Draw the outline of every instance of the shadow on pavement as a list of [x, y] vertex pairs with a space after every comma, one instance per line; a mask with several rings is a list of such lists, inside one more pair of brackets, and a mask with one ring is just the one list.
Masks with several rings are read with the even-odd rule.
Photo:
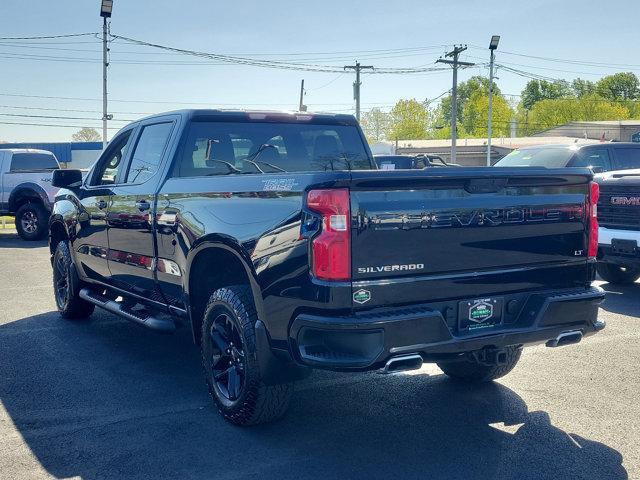
[[39, 248], [48, 245], [47, 240], [28, 241], [22, 240], [14, 230], [4, 231], [0, 228], [0, 249], [5, 248], [26, 248], [24, 249]]
[[[547, 412], [531, 411], [517, 393], [497, 383], [473, 387], [448, 380], [443, 376], [318, 373], [298, 386], [288, 415], [278, 423], [251, 428], [228, 426], [211, 407], [201, 375], [198, 354], [185, 328], [172, 337], [155, 335], [101, 312], [88, 322], [66, 322], [49, 312], [0, 326], [1, 357], [0, 368], [0, 397], [12, 421], [37, 460], [49, 474], [56, 477], [107, 478], [279, 478], [367, 478], [470, 479], [606, 478], [612, 480], [627, 478], [620, 453], [606, 445], [570, 434], [552, 425]], [[18, 472], [4, 472], [16, 479]]]
[[608, 283], [600, 285], [607, 293], [605, 300], [602, 305], [603, 309], [610, 312], [635, 317], [640, 317], [640, 282], [636, 282], [628, 285], [615, 285]]

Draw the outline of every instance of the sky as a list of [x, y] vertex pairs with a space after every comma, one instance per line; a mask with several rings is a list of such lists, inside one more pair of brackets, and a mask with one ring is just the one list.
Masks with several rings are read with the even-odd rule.
[[[435, 61], [455, 44], [469, 45], [461, 60], [483, 64], [459, 71], [459, 82], [473, 75], [488, 75], [488, 45], [491, 35], [501, 35], [495, 62], [530, 73], [569, 80], [578, 77], [591, 80], [619, 71], [640, 71], [637, 49], [639, 39], [635, 1], [551, 0], [470, 1], [400, 0], [325, 0], [312, 2], [296, 0], [177, 1], [157, 0], [115, 0], [110, 33], [167, 46], [228, 55], [328, 66], [334, 72], [326, 73], [264, 68], [196, 58], [115, 40], [110, 45], [109, 89], [110, 137], [128, 121], [153, 113], [191, 107], [198, 108], [297, 109], [301, 79], [305, 79], [305, 103], [311, 111], [354, 112], [353, 89], [354, 73], [339, 71], [357, 60], [378, 68], [435, 67]], [[6, 40], [10, 37], [49, 36], [102, 31], [98, 0], [0, 0], [0, 140], [19, 142], [71, 141], [71, 135], [84, 125], [101, 130], [102, 104], [102, 45], [94, 36], [38, 40]], [[362, 80], [362, 111], [377, 107], [387, 110], [401, 98], [432, 99], [451, 89], [451, 70], [405, 74], [364, 74]], [[518, 95], [529, 79], [498, 67], [496, 80], [503, 93]]]

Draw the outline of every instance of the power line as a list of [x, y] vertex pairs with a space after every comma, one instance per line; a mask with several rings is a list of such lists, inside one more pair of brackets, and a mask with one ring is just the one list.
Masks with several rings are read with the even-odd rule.
[[[39, 115], [23, 114], [0, 113], [0, 116], [15, 117], [29, 118], [50, 119], [76, 120], [98, 121], [102, 121], [102, 118], [81, 117], [63, 116]], [[124, 122], [132, 122], [138, 120], [128, 119], [122, 119], [118, 120], [113, 118], [113, 121]]]
[[69, 38], [87, 36], [94, 36], [98, 34], [97, 32], [88, 32], [86, 33], [63, 34], [59, 35], [39, 36], [13, 37], [0, 37], [0, 41], [5, 40], [35, 40], [50, 39]]
[[305, 91], [308, 92], [312, 92], [326, 87], [332, 84], [339, 79], [343, 77], [343, 76], [347, 73], [343, 72], [339, 74], [334, 78], [328, 82], [318, 87], [310, 89], [306, 89]]
[[[50, 111], [64, 112], [87, 113], [101, 113], [101, 111], [96, 110], [78, 109], [60, 108], [38, 107], [26, 106], [4, 105], [0, 105], [0, 108], [19, 109], [29, 110]], [[147, 115], [151, 115], [155, 112], [129, 112], [113, 111], [110, 113], [117, 114]]]
[[[232, 103], [204, 102], [196, 101], [189, 102], [171, 101], [135, 100], [127, 99], [111, 99], [111, 102], [134, 103], [160, 104], [193, 106], [194, 105], [206, 105], [213, 109], [215, 105], [224, 106], [238, 106], [242, 105], [249, 106], [285, 106], [290, 104], [286, 102], [280, 103], [246, 103], [248, 102]], [[84, 101], [99, 101], [99, 98], [60, 96], [36, 95], [24, 94], [6, 93], [0, 92], [0, 96], [16, 97], [23, 98], [54, 99]], [[364, 102], [365, 105], [391, 105], [391, 103], [381, 102]], [[337, 103], [317, 103], [314, 105], [351, 105], [351, 103]], [[141, 112], [122, 112], [127, 113], [136, 114]]]
[[[287, 61], [273, 60], [265, 60], [248, 57], [198, 51], [185, 49], [152, 43], [141, 40], [131, 38], [112, 34], [111, 37], [115, 39], [119, 39], [133, 44], [175, 52], [197, 57], [210, 59], [232, 64], [236, 64], [267, 68], [316, 72], [329, 73], [338, 73], [341, 71], [338, 66], [330, 65], [313, 64]], [[435, 67], [388, 67], [378, 69], [370, 73], [383, 74], [401, 74], [420, 73], [443, 70]]]
[[511, 55], [521, 57], [545, 61], [559, 63], [587, 66], [603, 67], [626, 68], [633, 67], [640, 68], [640, 64], [620, 64], [616, 63], [594, 62], [578, 60], [565, 59], [537, 56], [513, 52], [501, 51], [501, 54]]
[[[53, 127], [74, 128], [85, 128], [87, 125], [77, 125], [55, 124], [34, 123], [20, 122], [8, 122], [0, 121], [0, 124], [5, 125], [35, 126]], [[109, 127], [108, 130], [120, 130], [120, 127]]]

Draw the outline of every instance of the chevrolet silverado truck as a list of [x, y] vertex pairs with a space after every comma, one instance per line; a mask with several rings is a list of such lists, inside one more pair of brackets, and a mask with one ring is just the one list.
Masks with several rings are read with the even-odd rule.
[[48, 230], [48, 221], [57, 189], [52, 187], [51, 182], [53, 171], [60, 168], [55, 155], [49, 151], [32, 149], [0, 149], [0, 215], [14, 215], [16, 228], [20, 237], [25, 240], [36, 240], [46, 238]]
[[608, 282], [615, 284], [632, 284], [640, 278], [640, 170], [626, 170], [606, 173], [597, 177], [597, 181], [600, 186], [601, 194], [598, 204], [599, 230], [599, 246], [597, 270], [600, 276]]
[[490, 381], [508, 373], [517, 364], [524, 346], [543, 344], [554, 347], [577, 343], [605, 327], [597, 313], [605, 292], [591, 285], [595, 274], [598, 226], [595, 216], [598, 188], [589, 169], [501, 168], [437, 168], [421, 170], [378, 170], [360, 127], [353, 116], [301, 113], [188, 110], [153, 116], [128, 125], [117, 134], [84, 180], [79, 170], [57, 170], [53, 184], [60, 188], [50, 221], [50, 243], [55, 299], [62, 318], [87, 318], [97, 306], [150, 329], [165, 333], [187, 325], [200, 349], [204, 374], [212, 397], [224, 419], [243, 426], [277, 419], [286, 411], [294, 382], [315, 369], [355, 372], [372, 371], [390, 373], [419, 368], [423, 362], [436, 362], [449, 377], [470, 382]]

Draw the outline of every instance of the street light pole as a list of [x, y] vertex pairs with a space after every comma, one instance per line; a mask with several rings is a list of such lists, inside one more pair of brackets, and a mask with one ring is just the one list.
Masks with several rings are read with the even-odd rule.
[[489, 47], [490, 51], [490, 65], [489, 88], [488, 117], [488, 129], [487, 152], [486, 164], [489, 168], [491, 165], [491, 149], [492, 127], [492, 106], [493, 88], [494, 68], [495, 50], [497, 49], [500, 38], [500, 36], [494, 35], [491, 39]]
[[108, 101], [107, 78], [107, 73], [109, 64], [108, 59], [108, 53], [109, 51], [107, 39], [108, 33], [108, 21], [107, 19], [111, 17], [113, 5], [113, 0], [101, 0], [101, 8], [100, 15], [103, 19], [103, 119], [103, 131], [102, 135], [103, 139], [103, 150], [107, 145], [108, 120], [110, 119], [108, 112]]
[[107, 87], [107, 80], [108, 58], [107, 31], [107, 18], [103, 16], [103, 119], [103, 131], [102, 135], [103, 139], [103, 149], [105, 149], [107, 145], [107, 128], [108, 103], [107, 94], [108, 96]]

